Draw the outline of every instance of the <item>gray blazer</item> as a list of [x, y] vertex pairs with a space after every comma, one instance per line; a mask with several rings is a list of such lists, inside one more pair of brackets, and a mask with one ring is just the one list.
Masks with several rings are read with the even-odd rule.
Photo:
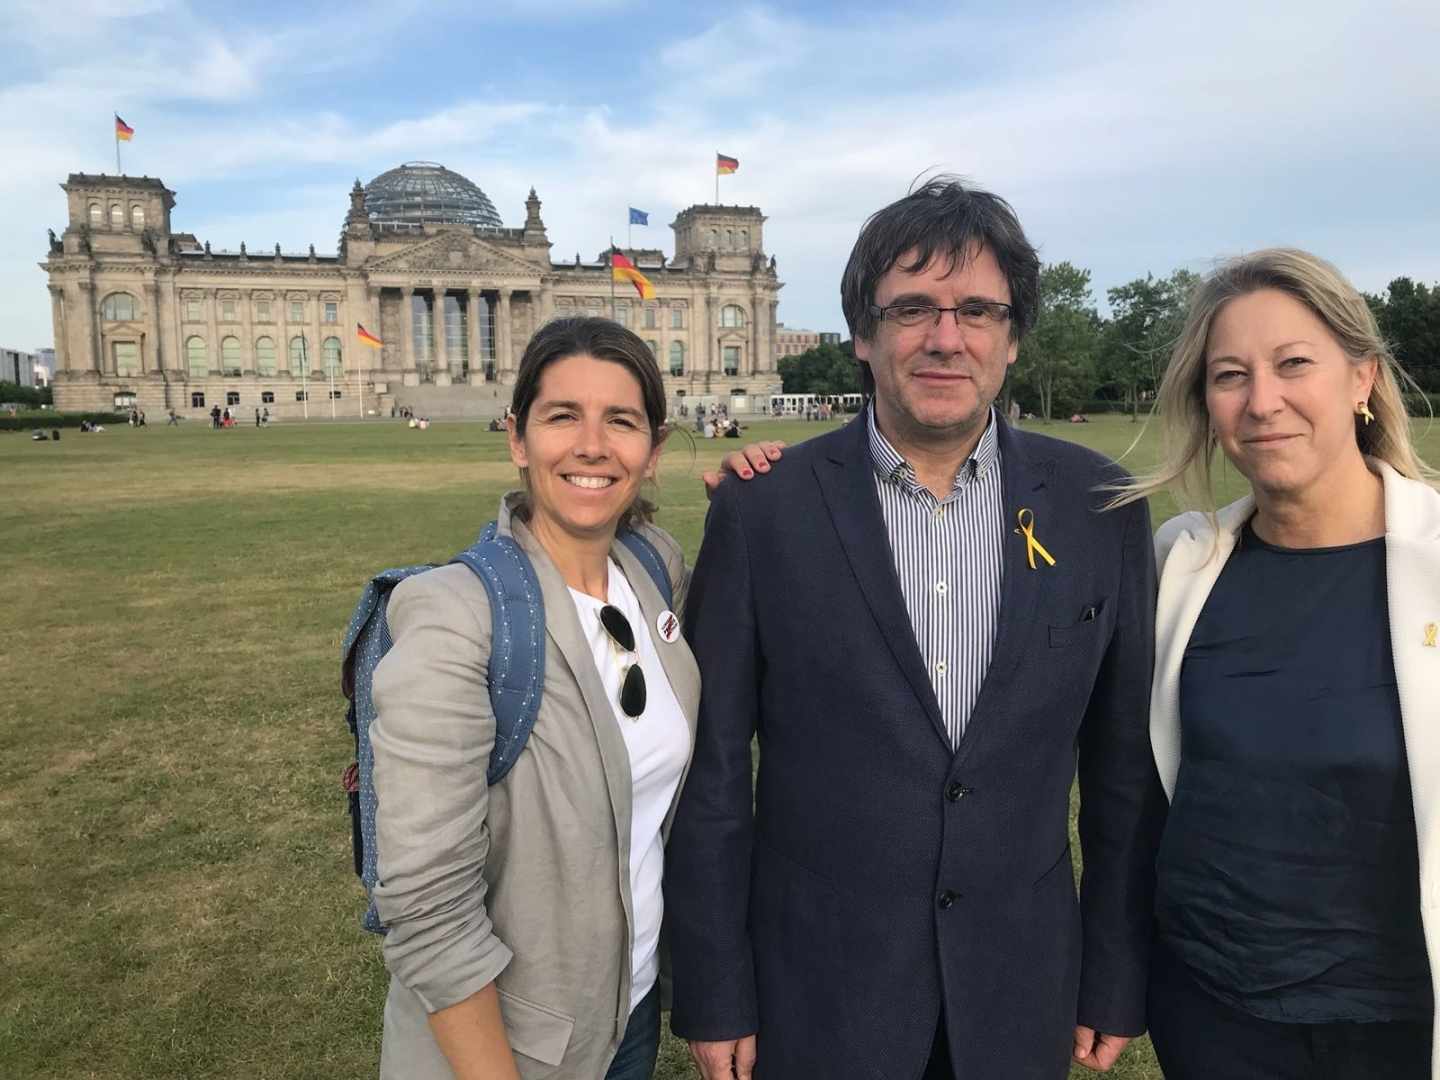
[[[496, 982], [506, 1029], [522, 1078], [602, 1078], [616, 1052], [628, 1019], [633, 926], [629, 876], [632, 789], [628, 753], [565, 583], [537, 541], [512, 513], [514, 494], [502, 501], [497, 526], [527, 551], [542, 589], [547, 631], [543, 700], [532, 735], [508, 777], [490, 789], [485, 771], [495, 736], [487, 686], [491, 619], [485, 587], [464, 565], [444, 566], [406, 580], [392, 594], [387, 617], [395, 645], [376, 668], [374, 694], [378, 715], [370, 731], [375, 760], [379, 878], [373, 898], [389, 930], [382, 950], [392, 978], [385, 1010], [381, 1076], [411, 1080], [449, 1080], [453, 1075], [430, 1031], [426, 1017]], [[694, 740], [700, 685], [698, 668], [683, 637], [669, 644], [651, 634]], [[665, 606], [649, 575], [618, 542], [611, 549], [652, 628]], [[682, 553], [672, 537], [647, 525], [643, 531], [667, 560], [677, 608], [682, 607], [686, 580]], [[673, 802], [662, 830], [668, 838]]]

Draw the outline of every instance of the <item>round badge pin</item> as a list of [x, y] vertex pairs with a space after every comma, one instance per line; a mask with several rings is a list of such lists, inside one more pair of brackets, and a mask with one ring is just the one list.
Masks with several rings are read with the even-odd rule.
[[657, 632], [666, 643], [674, 643], [680, 637], [680, 623], [674, 612], [667, 609], [661, 612], [656, 621]]

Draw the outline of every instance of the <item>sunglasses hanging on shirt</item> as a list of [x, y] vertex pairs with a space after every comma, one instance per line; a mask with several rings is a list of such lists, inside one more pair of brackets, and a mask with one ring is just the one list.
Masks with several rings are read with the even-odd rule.
[[624, 614], [615, 606], [607, 604], [600, 609], [599, 615], [602, 625], [614, 645], [624, 652], [631, 654], [634, 658], [624, 670], [619, 699], [621, 709], [627, 717], [634, 719], [642, 715], [646, 706], [647, 694], [644, 676], [636, 651], [636, 639], [633, 629]]

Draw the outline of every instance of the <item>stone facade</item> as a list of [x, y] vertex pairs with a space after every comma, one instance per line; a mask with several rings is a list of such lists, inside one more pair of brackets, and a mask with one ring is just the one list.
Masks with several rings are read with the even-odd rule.
[[[366, 209], [366, 189], [356, 180], [336, 255], [274, 251], [217, 251], [170, 227], [175, 194], [157, 179], [74, 174], [64, 183], [69, 219], [62, 235], [51, 234], [48, 273], [56, 347], [55, 404], [62, 410], [101, 410], [132, 400], [155, 418], [169, 409], [198, 418], [216, 404], [252, 417], [257, 407], [277, 418], [322, 415], [373, 416], [421, 399], [430, 415], [491, 415], [507, 404], [520, 356], [531, 333], [548, 319], [572, 313], [607, 315], [613, 314], [650, 344], [664, 373], [672, 409], [682, 401], [724, 402], [734, 411], [758, 410], [781, 383], [775, 369], [776, 307], [781, 283], [763, 245], [763, 214], [754, 207], [693, 205], [676, 216], [674, 257], [653, 249], [628, 252], [656, 289], [656, 300], [643, 303], [628, 283], [612, 284], [604, 252], [591, 261], [553, 262], [538, 198], [532, 189], [520, 229], [456, 223], [438, 208], [432, 221], [377, 221]], [[384, 342], [377, 350], [358, 341], [359, 325]]]

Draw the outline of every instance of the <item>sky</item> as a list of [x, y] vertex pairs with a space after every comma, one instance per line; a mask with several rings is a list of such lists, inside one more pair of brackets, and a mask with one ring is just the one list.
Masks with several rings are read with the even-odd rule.
[[596, 257], [613, 236], [624, 243], [627, 206], [649, 211], [651, 226], [634, 230], [634, 245], [674, 250], [669, 222], [688, 204], [713, 201], [715, 152], [739, 158], [740, 172], [721, 179], [721, 202], [760, 206], [783, 286], [779, 316], [787, 325], [844, 332], [837, 287], [850, 247], [865, 216], [903, 195], [918, 176], [953, 172], [1008, 198], [1044, 260], [1088, 267], [1100, 309], [1107, 289], [1148, 273], [1207, 269], [1226, 256], [1283, 243], [1329, 257], [1362, 289], [1380, 292], [1395, 276], [1440, 281], [1440, 5], [1431, 0], [1269, 2], [1027, 3], [642, 3], [637, 0], [355, 0], [344, 4], [151, 0], [0, 0], [0, 346], [49, 346], [52, 332], [45, 277], [46, 227], [63, 230], [68, 172], [114, 172], [113, 111], [137, 132], [122, 149], [125, 173], [156, 176], [177, 193], [172, 225], [222, 249], [335, 250], [351, 187], [407, 160], [436, 160], [479, 184], [510, 227], [522, 225], [527, 191], [537, 189], [555, 260]]

